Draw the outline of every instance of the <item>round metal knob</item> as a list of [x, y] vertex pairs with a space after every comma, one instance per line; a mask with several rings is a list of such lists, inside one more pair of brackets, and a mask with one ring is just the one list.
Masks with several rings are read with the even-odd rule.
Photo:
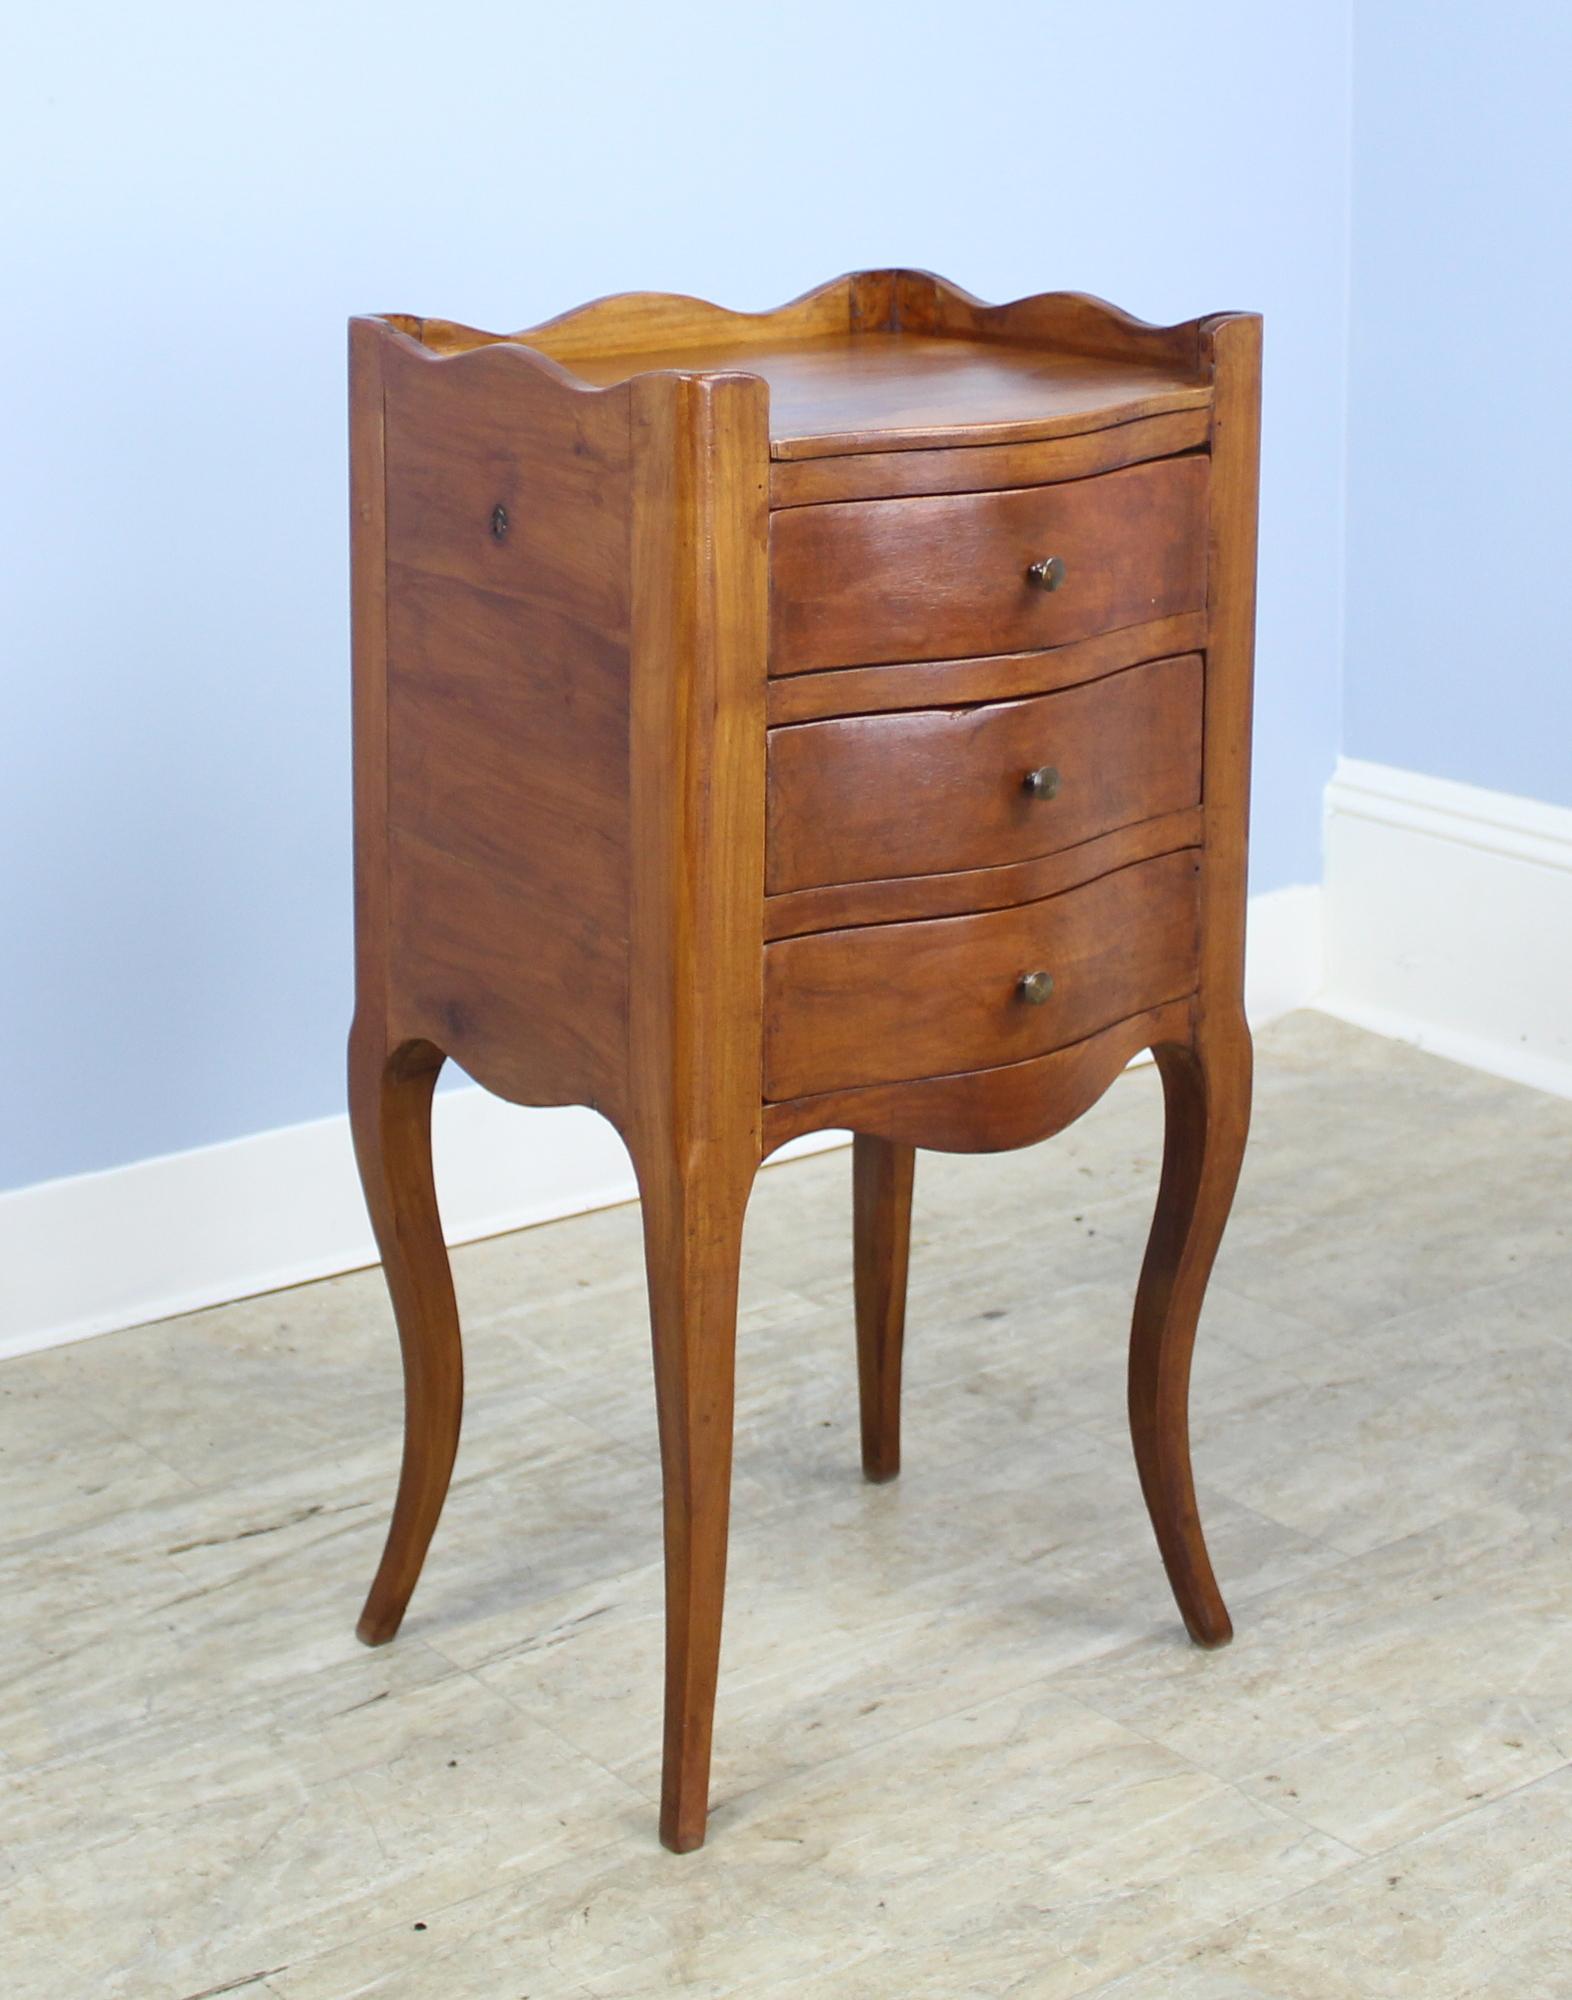
[[1049, 556], [1031, 563], [1026, 572], [1026, 580], [1031, 586], [1050, 592], [1058, 590], [1066, 580], [1066, 565], [1061, 557]]
[[1051, 800], [1057, 797], [1060, 784], [1060, 773], [1055, 767], [1043, 766], [1028, 771], [1023, 777], [1023, 788], [1032, 798], [1040, 800]]
[[1018, 997], [1029, 1005], [1043, 1005], [1052, 994], [1054, 983], [1052, 975], [1044, 969], [1023, 974], [1018, 981], [1017, 989]]

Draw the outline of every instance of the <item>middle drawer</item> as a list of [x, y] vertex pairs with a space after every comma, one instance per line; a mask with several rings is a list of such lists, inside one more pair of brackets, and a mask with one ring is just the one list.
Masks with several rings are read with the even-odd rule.
[[1201, 799], [1202, 661], [1193, 655], [1130, 668], [1107, 678], [1045, 695], [958, 709], [938, 708], [845, 717], [779, 727], [769, 732], [766, 888], [772, 895], [820, 885], [972, 870], [1034, 859], [1139, 821], [1191, 807]]

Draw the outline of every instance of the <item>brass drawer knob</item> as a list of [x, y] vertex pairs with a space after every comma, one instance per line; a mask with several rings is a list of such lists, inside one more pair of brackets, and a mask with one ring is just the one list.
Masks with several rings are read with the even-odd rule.
[[1023, 778], [1023, 788], [1033, 799], [1051, 800], [1057, 797], [1060, 784], [1060, 773], [1055, 767], [1043, 766], [1028, 771]]
[[1027, 582], [1032, 586], [1049, 592], [1057, 591], [1066, 580], [1066, 565], [1061, 557], [1050, 556], [1031, 563], [1026, 572]]
[[1018, 981], [1017, 994], [1027, 1004], [1036, 1005], [1044, 1004], [1052, 994], [1054, 983], [1052, 975], [1048, 971], [1039, 970], [1023, 974]]

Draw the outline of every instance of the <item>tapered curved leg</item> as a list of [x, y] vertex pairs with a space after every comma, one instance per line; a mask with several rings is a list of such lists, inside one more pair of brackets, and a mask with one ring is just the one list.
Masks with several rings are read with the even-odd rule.
[[666, 1665], [664, 1748], [660, 1833], [664, 1845], [682, 1853], [700, 1847], [705, 1835], [712, 1733], [724, 1596], [733, 1438], [735, 1331], [742, 1226], [757, 1155], [729, 1159], [709, 1150], [686, 1162], [651, 1158], [639, 1163], [663, 1480], [666, 1589]]
[[912, 1146], [857, 1133], [853, 1142], [855, 1304], [863, 1471], [868, 1480], [880, 1483], [895, 1478], [900, 1466], [900, 1401], [915, 1151]]
[[1248, 1128], [1251, 1087], [1251, 1051], [1248, 1033], [1241, 1020], [1191, 1047], [1170, 1044], [1155, 1049], [1165, 1094], [1166, 1132], [1161, 1184], [1134, 1310], [1129, 1375], [1130, 1423], [1141, 1484], [1171, 1586], [1191, 1638], [1203, 1646], [1221, 1646], [1233, 1636], [1231, 1622], [1214, 1576], [1198, 1515], [1189, 1450], [1188, 1397], [1192, 1351], [1204, 1293], [1233, 1198]]
[[358, 1636], [369, 1645], [383, 1644], [396, 1634], [418, 1577], [447, 1492], [458, 1443], [464, 1393], [458, 1314], [434, 1187], [430, 1138], [432, 1095], [444, 1056], [428, 1043], [412, 1043], [391, 1052], [357, 1025], [350, 1042], [350, 1115], [357, 1160], [399, 1332], [405, 1384], [404, 1452], [394, 1511], [381, 1562], [357, 1625]]

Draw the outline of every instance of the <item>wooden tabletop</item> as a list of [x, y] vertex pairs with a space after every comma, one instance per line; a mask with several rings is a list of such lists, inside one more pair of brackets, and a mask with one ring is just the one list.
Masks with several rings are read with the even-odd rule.
[[565, 364], [573, 374], [599, 387], [651, 370], [737, 370], [760, 376], [770, 385], [770, 452], [777, 460], [944, 445], [998, 443], [1070, 435], [1153, 414], [1205, 406], [1209, 385], [1174, 369], [1051, 351], [1024, 344], [897, 332], [867, 332], [767, 343], [745, 339], [589, 356], [577, 354]]

